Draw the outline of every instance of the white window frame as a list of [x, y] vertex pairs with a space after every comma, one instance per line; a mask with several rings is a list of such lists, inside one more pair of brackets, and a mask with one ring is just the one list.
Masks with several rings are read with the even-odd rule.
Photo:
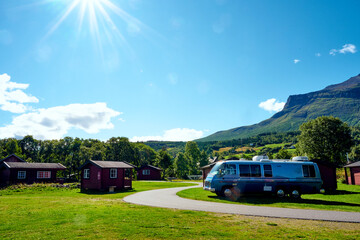
[[115, 179], [117, 178], [117, 169], [116, 168], [112, 168], [111, 170], [110, 168], [110, 178]]
[[83, 176], [84, 179], [89, 179], [90, 177], [90, 169], [84, 169]]
[[18, 171], [18, 174], [17, 179], [26, 179], [26, 171]]
[[150, 175], [150, 170], [148, 169], [143, 169], [142, 172], [143, 175]]
[[[51, 177], [51, 171], [37, 171], [37, 179], [50, 179]], [[46, 177], [46, 173], [48, 173], [48, 177]], [[42, 173], [42, 177], [41, 175]]]

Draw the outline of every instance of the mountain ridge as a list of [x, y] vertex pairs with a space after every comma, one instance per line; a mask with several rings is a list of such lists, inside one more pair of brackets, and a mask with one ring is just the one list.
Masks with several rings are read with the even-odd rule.
[[330, 116], [338, 117], [343, 121], [347, 122], [351, 126], [355, 126], [360, 125], [360, 74], [341, 83], [330, 85], [321, 90], [304, 94], [290, 95], [282, 111], [276, 113], [271, 117], [256, 124], [219, 131], [204, 138], [199, 139], [195, 141], [216, 141], [236, 139], [254, 136], [255, 135], [268, 132], [279, 132], [296, 131], [302, 123], [320, 116]]

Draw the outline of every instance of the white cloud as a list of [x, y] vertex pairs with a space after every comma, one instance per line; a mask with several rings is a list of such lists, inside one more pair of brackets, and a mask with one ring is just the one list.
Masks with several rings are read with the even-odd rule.
[[339, 50], [339, 52], [344, 54], [347, 53], [354, 53], [358, 50], [356, 50], [356, 46], [352, 44], [347, 44], [343, 45], [343, 48]]
[[204, 135], [203, 131], [199, 130], [184, 128], [176, 128], [174, 129], [166, 130], [162, 136], [134, 136], [134, 137], [130, 139], [130, 141], [135, 142], [140, 141], [138, 142], [143, 142], [152, 140], [157, 141], [189, 141], [200, 138]]
[[320, 53], [316, 53], [315, 55], [316, 57], [320, 57], [322, 55]]
[[285, 104], [285, 102], [279, 102], [274, 98], [272, 98], [260, 103], [258, 106], [263, 109], [270, 112], [278, 112], [282, 110]]
[[21, 84], [14, 82], [10, 81], [11, 77], [5, 73], [0, 76], [0, 109], [4, 111], [8, 111], [14, 113], [23, 113], [30, 108], [23, 104], [26, 103], [36, 103], [40, 101], [35, 97], [27, 94], [22, 91], [28, 88], [29, 84]]
[[293, 60], [294, 64], [296, 64], [302, 60], [296, 59], [295, 59]]
[[331, 49], [329, 53], [329, 54], [334, 56], [335, 55], [337, 54], [335, 53], [343, 53], [341, 54], [351, 53], [353, 54], [357, 52], [356, 46], [352, 44], [346, 44], [344, 45], [343, 45], [341, 49]]
[[64, 106], [59, 106], [46, 109], [37, 109], [30, 113], [23, 114], [14, 118], [11, 124], [0, 128], [0, 138], [19, 137], [27, 135], [32, 135], [37, 139], [57, 139], [61, 138], [68, 133], [69, 130], [74, 128], [83, 130], [88, 133], [97, 133], [103, 129], [111, 129], [114, 127], [110, 120], [113, 117], [120, 115], [121, 113], [107, 107], [106, 103], [95, 103], [93, 104], [72, 104]]

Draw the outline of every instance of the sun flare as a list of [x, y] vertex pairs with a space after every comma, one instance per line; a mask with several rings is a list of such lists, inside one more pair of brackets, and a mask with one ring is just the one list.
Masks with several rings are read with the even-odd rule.
[[[121, 25], [125, 24], [125, 29], [128, 31], [133, 30], [132, 33], [138, 33], [144, 30], [154, 32], [139, 20], [129, 14], [110, 0], [68, 0], [64, 9], [55, 22], [51, 26], [45, 37], [46, 38], [50, 37], [69, 17], [71, 15], [77, 18], [74, 30], [75, 28], [79, 34], [84, 31], [88, 31], [96, 43], [101, 52], [102, 46], [104, 41], [107, 41], [107, 43], [114, 44], [115, 41], [120, 41], [122, 46], [129, 48], [129, 46], [123, 34], [124, 30], [120, 31], [118, 25], [121, 24]], [[114, 21], [113, 18], [118, 18], [122, 21]]]

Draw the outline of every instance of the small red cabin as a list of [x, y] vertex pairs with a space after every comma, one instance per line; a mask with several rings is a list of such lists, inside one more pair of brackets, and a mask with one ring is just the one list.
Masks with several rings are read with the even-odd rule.
[[116, 161], [99, 161], [89, 160], [80, 167], [81, 171], [81, 190], [102, 190], [119, 189], [132, 188], [132, 170], [134, 167], [128, 163]]
[[59, 163], [30, 163], [26, 162], [14, 154], [0, 160], [0, 185], [3, 186], [14, 184], [22, 183], [31, 184], [35, 182], [57, 182], [57, 171], [66, 169], [66, 167]]
[[162, 169], [154, 166], [148, 165], [137, 168], [137, 180], [161, 180], [161, 173]]
[[311, 161], [317, 164], [319, 169], [320, 173], [323, 183], [322, 188], [323, 188], [328, 191], [333, 191], [337, 189], [337, 184], [336, 171], [337, 165], [333, 164], [329, 162], [317, 159]]
[[360, 161], [358, 161], [344, 166], [345, 170], [345, 175], [347, 185], [348, 184], [356, 185], [360, 185]]

